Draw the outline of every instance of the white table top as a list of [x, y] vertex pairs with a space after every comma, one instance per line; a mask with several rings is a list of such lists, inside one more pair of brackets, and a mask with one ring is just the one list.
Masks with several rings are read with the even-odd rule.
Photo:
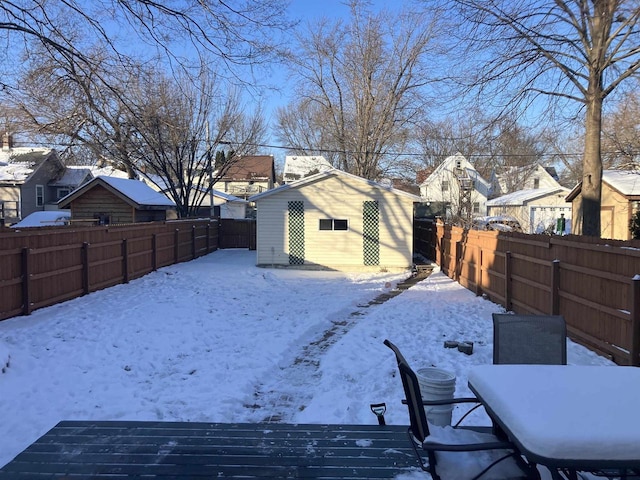
[[536, 365], [483, 365], [470, 370], [468, 380], [470, 387], [522, 451], [531, 460], [541, 464], [562, 466], [582, 462], [591, 465], [602, 463], [605, 467], [608, 462], [629, 462], [630, 466], [640, 466], [640, 368], [615, 366], [558, 366]]

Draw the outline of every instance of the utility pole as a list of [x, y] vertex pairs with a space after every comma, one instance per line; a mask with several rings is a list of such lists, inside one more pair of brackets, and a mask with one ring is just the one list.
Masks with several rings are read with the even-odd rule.
[[208, 183], [210, 206], [210, 217], [213, 217], [215, 214], [214, 202], [213, 189], [213, 169], [212, 160], [210, 139], [209, 130], [209, 123], [207, 120], [206, 127], [207, 160], [208, 166], [207, 165], [208, 173]]

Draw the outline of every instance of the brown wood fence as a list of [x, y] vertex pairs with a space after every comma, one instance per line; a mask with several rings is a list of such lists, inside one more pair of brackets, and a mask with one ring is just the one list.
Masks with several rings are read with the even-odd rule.
[[564, 316], [571, 338], [610, 358], [619, 364], [640, 366], [640, 241], [618, 241], [576, 236], [554, 236], [468, 230], [430, 221], [416, 221], [414, 250], [439, 264], [444, 273], [478, 295], [482, 295], [516, 313], [545, 314], [560, 314]]
[[[99, 227], [50, 227], [17, 231], [6, 229], [0, 232], [0, 320], [19, 315], [29, 314], [32, 310], [68, 300], [101, 289], [132, 280], [164, 266], [190, 260], [211, 252], [225, 245], [233, 245], [225, 248], [248, 248], [252, 244], [255, 249], [255, 222], [238, 221], [245, 236], [244, 240], [233, 225], [234, 221], [221, 220], [217, 219], [198, 219]], [[229, 232], [230, 240], [222, 236], [224, 231]]]
[[220, 233], [220, 244], [219, 248], [223, 249], [234, 248], [247, 248], [251, 250], [256, 250], [256, 219], [237, 220], [233, 219], [219, 219]]

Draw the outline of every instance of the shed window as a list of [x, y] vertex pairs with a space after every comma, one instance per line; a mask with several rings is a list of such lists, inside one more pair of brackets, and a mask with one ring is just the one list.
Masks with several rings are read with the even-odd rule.
[[319, 219], [319, 230], [333, 230], [344, 231], [348, 230], [348, 221], [345, 219]]
[[36, 193], [36, 205], [39, 206], [43, 206], [44, 204], [44, 186], [42, 185], [36, 185], [35, 189]]
[[441, 186], [442, 191], [445, 192], [449, 190], [449, 181], [445, 180], [443, 180]]

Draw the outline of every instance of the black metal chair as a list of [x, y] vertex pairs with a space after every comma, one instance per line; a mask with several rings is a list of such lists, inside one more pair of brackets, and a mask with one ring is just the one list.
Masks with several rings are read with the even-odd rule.
[[566, 326], [564, 318], [558, 315], [531, 315], [501, 314], [493, 313], [493, 364], [534, 364], [567, 365]]
[[[421, 468], [432, 475], [433, 480], [441, 480], [442, 471], [449, 472], [448, 479], [462, 480], [462, 475], [450, 473], [465, 463], [464, 454], [480, 457], [482, 462], [470, 476], [470, 480], [499, 478], [526, 479], [539, 479], [539, 474], [535, 466], [527, 464], [509, 441], [500, 439], [494, 435], [492, 427], [481, 427], [465, 426], [445, 427], [447, 442], [440, 441], [430, 431], [424, 406], [445, 405], [460, 403], [479, 403], [476, 398], [461, 398], [448, 400], [428, 401], [422, 400], [418, 378], [397, 347], [387, 339], [383, 343], [394, 352], [396, 359], [406, 398], [403, 402], [407, 405], [410, 419], [409, 437]], [[429, 462], [425, 463], [419, 448], [425, 453]], [[501, 476], [494, 475], [499, 469]]]

